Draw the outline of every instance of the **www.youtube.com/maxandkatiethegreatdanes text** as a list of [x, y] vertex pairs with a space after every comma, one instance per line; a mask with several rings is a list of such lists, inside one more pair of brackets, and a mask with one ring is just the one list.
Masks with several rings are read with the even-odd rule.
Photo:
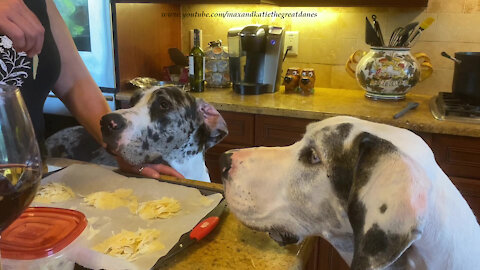
[[279, 18], [283, 19], [288, 18], [314, 18], [318, 16], [317, 12], [307, 12], [301, 11], [287, 12], [267, 11], [235, 12], [231, 12], [227, 11], [217, 12], [193, 11], [191, 12], [185, 12], [181, 13], [175, 12], [162, 12], [161, 15], [163, 17], [171, 17], [194, 18]]

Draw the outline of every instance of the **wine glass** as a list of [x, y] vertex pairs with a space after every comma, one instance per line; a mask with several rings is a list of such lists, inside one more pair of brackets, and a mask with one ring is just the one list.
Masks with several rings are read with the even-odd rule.
[[42, 163], [38, 145], [35, 136], [31, 120], [20, 92], [18, 88], [6, 85], [0, 85], [0, 233], [8, 227], [29, 205], [35, 196], [42, 174]]

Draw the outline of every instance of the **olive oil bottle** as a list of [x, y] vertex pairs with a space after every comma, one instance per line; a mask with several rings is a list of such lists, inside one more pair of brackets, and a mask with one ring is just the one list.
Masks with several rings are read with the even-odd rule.
[[205, 55], [200, 46], [200, 32], [198, 29], [194, 29], [194, 46], [191, 50], [189, 56], [189, 75], [190, 91], [195, 92], [203, 92], [205, 85]]

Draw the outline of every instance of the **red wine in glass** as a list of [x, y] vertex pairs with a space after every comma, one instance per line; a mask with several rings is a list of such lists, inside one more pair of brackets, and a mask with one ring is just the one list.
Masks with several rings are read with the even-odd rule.
[[28, 167], [24, 164], [0, 164], [0, 231], [2, 231], [16, 219], [28, 206], [34, 198], [39, 182], [37, 180], [42, 171], [37, 168]]
[[16, 87], [4, 85], [0, 85], [0, 233], [7, 227], [28, 207], [36, 193], [41, 178], [42, 168], [41, 158], [37, 141], [33, 129], [30, 117], [27, 110], [20, 92]]

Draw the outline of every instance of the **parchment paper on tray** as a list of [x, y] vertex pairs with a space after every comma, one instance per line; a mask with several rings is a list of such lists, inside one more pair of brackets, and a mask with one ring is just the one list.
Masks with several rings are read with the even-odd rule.
[[[67, 208], [83, 212], [90, 221], [83, 236], [85, 240], [77, 254], [76, 262], [93, 269], [150, 269], [158, 259], [167, 253], [179, 239], [181, 235], [190, 230], [224, 198], [219, 192], [208, 196], [212, 201], [209, 205], [205, 205], [205, 198], [198, 189], [157, 181], [153, 179], [126, 177], [96, 165], [84, 165], [74, 164], [42, 180], [42, 185], [51, 182], [63, 183], [71, 188], [78, 195], [73, 199], [63, 202], [47, 204], [43, 203], [32, 203], [32, 206], [41, 206]], [[132, 189], [139, 202], [159, 199], [165, 196], [174, 198], [180, 202], [182, 208], [177, 215], [167, 219], [143, 220], [137, 215], [131, 213], [127, 207], [122, 207], [112, 210], [103, 210], [94, 208], [85, 204], [81, 195], [85, 196], [91, 193], [99, 191], [113, 191], [120, 188]], [[116, 258], [93, 251], [92, 247], [124, 229], [136, 232], [140, 227], [144, 229], [151, 228], [158, 229], [161, 234], [161, 240], [166, 248], [153, 254], [140, 256], [136, 261], [129, 262], [121, 258]]]

